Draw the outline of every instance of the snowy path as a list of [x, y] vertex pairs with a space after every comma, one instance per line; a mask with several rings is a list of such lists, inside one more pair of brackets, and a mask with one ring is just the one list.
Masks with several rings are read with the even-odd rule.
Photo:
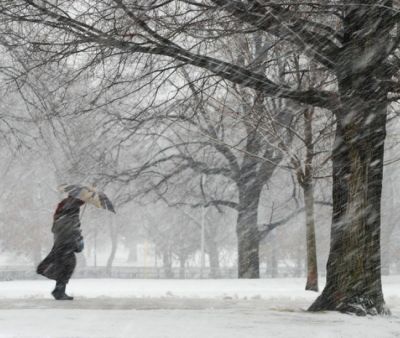
[[383, 281], [387, 301], [393, 312], [393, 317], [371, 317], [363, 318], [335, 313], [324, 313], [312, 314], [304, 311], [317, 294], [303, 291], [304, 280], [298, 279], [246, 280], [188, 280], [184, 281], [152, 280], [72, 280], [70, 286], [71, 294], [77, 298], [71, 302], [57, 302], [51, 299], [48, 293], [53, 284], [47, 280], [0, 282], [0, 337], [37, 338], [137, 338], [158, 337], [178, 338], [235, 337], [252, 338], [264, 337], [313, 338], [366, 337], [375, 338], [400, 337], [400, 277], [392, 277]]
[[42, 338], [69, 337], [123, 338], [146, 337], [176, 337], [200, 338], [213, 337], [217, 338], [234, 337], [291, 337], [301, 338], [358, 337], [383, 338], [400, 336], [400, 324], [398, 319], [372, 318], [359, 318], [336, 314], [311, 314], [299, 312], [276, 311], [256, 308], [250, 309], [239, 307], [235, 309], [179, 310], [149, 310], [145, 311], [135, 310], [75, 310], [69, 309], [59, 310], [0, 310], [1, 337], [38, 337]]

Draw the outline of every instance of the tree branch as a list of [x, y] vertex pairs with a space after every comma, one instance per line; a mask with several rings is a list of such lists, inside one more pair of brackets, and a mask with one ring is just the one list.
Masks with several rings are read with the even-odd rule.
[[[278, 227], [287, 223], [288, 221], [304, 211], [305, 211], [305, 207], [301, 207], [280, 220], [275, 222], [265, 223], [258, 226], [259, 230], [259, 234], [261, 239], [265, 238], [271, 231]], [[315, 204], [319, 205], [328, 206], [332, 206], [331, 202], [320, 201], [316, 201]]]
[[[258, 4], [245, 5], [245, 3], [233, 0], [212, 0], [212, 2], [233, 15], [239, 20], [279, 37], [291, 41], [304, 50], [313, 55], [316, 60], [324, 65], [329, 69], [333, 69], [335, 65], [335, 59], [338, 55], [340, 48], [331, 38], [333, 36], [340, 40], [340, 37], [335, 30], [325, 25], [316, 23], [300, 18], [298, 13], [295, 13], [278, 4], [269, 3], [265, 6]], [[308, 28], [313, 26], [318, 29], [312, 31]], [[320, 33], [325, 30], [325, 34]]]
[[[285, 85], [279, 85], [268, 79], [265, 75], [250, 71], [249, 69], [242, 67], [208, 56], [197, 54], [184, 49], [167, 39], [158, 35], [157, 36], [159, 42], [155, 41], [147, 40], [147, 45], [142, 43], [138, 43], [124, 39], [124, 34], [118, 38], [115, 31], [108, 33], [101, 31], [97, 28], [72, 18], [50, 10], [49, 8], [40, 6], [33, 1], [27, 0], [26, 2], [41, 13], [35, 16], [16, 13], [12, 13], [4, 9], [2, 14], [7, 15], [14, 20], [29, 22], [33, 20], [38, 24], [55, 28], [68, 34], [72, 34], [76, 37], [83, 38], [85, 44], [92, 43], [102, 47], [115, 48], [130, 53], [143, 53], [166, 56], [185, 63], [205, 69], [221, 77], [234, 83], [248, 87], [262, 92], [266, 95], [272, 97], [278, 97], [296, 100], [299, 102], [332, 110], [336, 109], [339, 103], [338, 95], [332, 92], [312, 89], [302, 91], [292, 89]], [[74, 41], [66, 43], [72, 48], [76, 49], [77, 41], [74, 47]], [[42, 21], [47, 17], [53, 19], [53, 21]], [[219, 0], [216, 2], [227, 3], [227, 0]], [[153, 31], [149, 31], [150, 36], [155, 37]]]

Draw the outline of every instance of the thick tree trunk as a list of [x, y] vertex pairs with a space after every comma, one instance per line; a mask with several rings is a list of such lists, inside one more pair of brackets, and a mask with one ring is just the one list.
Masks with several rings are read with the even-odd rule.
[[386, 66], [386, 52], [391, 42], [390, 32], [394, 26], [392, 0], [358, 0], [344, 10], [343, 47], [336, 62], [336, 69], [341, 105], [335, 112], [337, 122], [335, 144], [332, 155], [333, 169], [333, 209], [330, 253], [327, 265], [327, 280], [325, 288], [322, 293], [309, 309], [313, 311], [324, 310], [335, 310], [355, 313], [360, 315], [386, 313], [381, 282], [381, 257], [380, 248], [381, 226], [381, 202], [383, 167], [384, 145], [386, 134], [387, 96], [389, 89], [385, 86], [391, 77], [390, 71]]
[[358, 93], [354, 93], [354, 87], [348, 87], [346, 82], [341, 86], [342, 92], [343, 107], [348, 111], [344, 114], [337, 114], [337, 125], [335, 146], [333, 152], [333, 212], [330, 253], [327, 265], [327, 280], [325, 288], [320, 296], [310, 308], [311, 311], [328, 310], [336, 310], [344, 312], [352, 312], [360, 315], [386, 313], [381, 283], [380, 226], [381, 220], [381, 200], [384, 146], [387, 109], [386, 94], [382, 89], [380, 83], [369, 76], [358, 77], [358, 82], [363, 89]]
[[238, 255], [238, 278], [260, 278], [259, 267], [259, 247], [260, 237], [257, 225], [258, 207], [261, 190], [253, 187], [244, 191], [239, 188], [239, 209], [237, 223]]

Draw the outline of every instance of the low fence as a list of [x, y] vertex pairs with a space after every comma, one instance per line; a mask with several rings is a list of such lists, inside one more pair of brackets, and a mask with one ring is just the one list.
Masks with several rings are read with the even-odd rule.
[[[199, 279], [203, 278], [224, 279], [232, 279], [237, 278], [237, 269], [234, 267], [224, 267], [216, 269], [193, 267], [186, 267], [184, 270], [176, 266], [169, 270], [162, 267], [146, 267], [118, 266], [112, 267], [111, 270], [103, 266], [96, 267], [92, 266], [82, 267], [78, 266], [74, 273], [73, 278], [110, 278], [133, 279]], [[0, 266], [0, 280], [13, 280], [38, 279], [43, 277], [36, 274], [34, 266]], [[288, 277], [304, 277], [306, 272], [290, 267], [281, 267], [272, 275], [267, 272], [265, 268], [260, 268], [260, 277], [264, 278], [279, 277], [283, 278]]]
[[222, 278], [224, 279], [237, 277], [237, 270], [234, 268], [207, 269], [193, 268], [186, 268], [182, 270], [179, 268], [173, 268], [170, 270], [166, 270], [162, 267], [158, 268], [154, 267], [113, 267], [110, 271], [105, 267], [87, 267], [78, 269], [74, 275], [75, 278], [112, 278], [135, 279], [188, 279], [211, 278]]
[[[122, 267], [118, 266], [114, 267], [110, 270], [105, 267], [95, 267], [90, 266], [78, 268], [74, 273], [73, 278], [110, 278], [133, 279], [191, 279], [208, 278], [231, 279], [237, 277], [237, 268], [227, 268], [213, 269], [207, 268], [203, 269], [199, 268], [186, 268], [182, 270], [179, 268], [173, 268], [167, 271], [163, 268], [149, 267]], [[38, 279], [43, 278], [36, 274], [35, 268], [30, 266], [0, 266], [0, 280], [17, 280]]]

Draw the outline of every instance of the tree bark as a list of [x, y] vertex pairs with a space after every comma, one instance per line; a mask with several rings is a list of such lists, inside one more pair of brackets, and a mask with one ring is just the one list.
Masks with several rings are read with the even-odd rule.
[[336, 73], [341, 104], [335, 111], [337, 125], [336, 130], [335, 143], [332, 156], [333, 170], [333, 208], [330, 252], [327, 265], [327, 281], [323, 292], [311, 306], [310, 311], [331, 310], [355, 313], [359, 315], [388, 313], [384, 301], [381, 282], [381, 257], [380, 248], [381, 226], [381, 202], [383, 169], [384, 143], [386, 135], [387, 97], [389, 89], [386, 85], [391, 78], [390, 71], [386, 66], [387, 50], [391, 43], [390, 32], [393, 28], [394, 24], [391, 0], [377, 1], [366, 0], [362, 1], [358, 0], [346, 9], [343, 21], [343, 47], [336, 63]]
[[312, 129], [312, 125], [313, 109], [307, 109], [304, 114], [305, 122], [305, 136], [306, 154], [304, 176], [304, 180], [302, 186], [304, 195], [305, 207], [306, 231], [307, 266], [307, 280], [305, 290], [318, 291], [318, 270], [317, 259], [316, 240], [315, 229], [314, 206], [314, 197], [313, 174], [313, 161], [314, 151]]
[[253, 185], [245, 185], [247, 189], [243, 189], [243, 187], [239, 187], [239, 207], [237, 223], [238, 255], [238, 278], [260, 278], [259, 265], [259, 247], [260, 237], [257, 225], [258, 207], [261, 190]]
[[316, 239], [315, 232], [314, 209], [314, 196], [312, 183], [308, 184], [304, 187], [305, 210], [306, 226], [306, 237], [307, 259], [307, 280], [305, 290], [318, 291], [318, 267], [317, 262]]
[[[327, 266], [327, 283], [322, 293], [310, 308], [311, 311], [328, 310], [335, 310], [355, 313], [361, 315], [369, 314], [386, 313], [381, 283], [380, 229], [381, 215], [381, 201], [383, 166], [384, 144], [386, 133], [386, 118], [387, 112], [386, 93], [382, 88], [380, 83], [365, 73], [352, 80], [350, 86], [348, 80], [338, 84], [343, 96], [343, 108], [348, 112], [337, 114], [337, 126], [333, 156], [333, 210], [331, 236], [331, 246]], [[354, 83], [357, 79], [359, 93], [355, 92]]]

